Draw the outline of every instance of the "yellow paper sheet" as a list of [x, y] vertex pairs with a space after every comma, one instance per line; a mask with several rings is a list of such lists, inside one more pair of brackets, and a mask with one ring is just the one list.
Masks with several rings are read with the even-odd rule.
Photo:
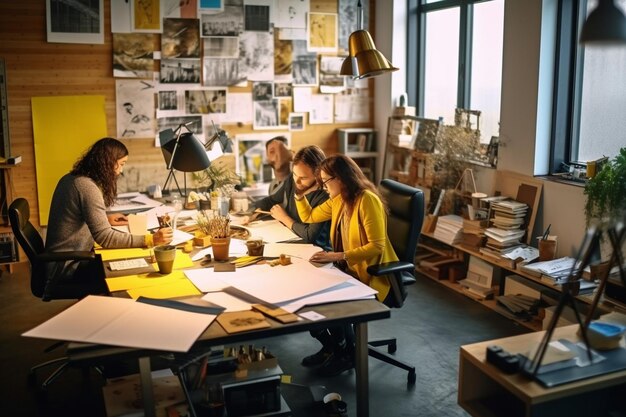
[[[183, 269], [192, 267], [194, 265], [189, 254], [185, 253], [180, 250], [177, 250], [176, 256], [174, 262], [173, 269]], [[156, 269], [158, 269], [158, 265], [154, 264]]]
[[124, 249], [96, 249], [96, 253], [101, 254], [103, 262], [104, 261], [119, 259], [130, 259], [151, 256], [151, 251], [147, 248], [126, 248]]
[[201, 294], [199, 290], [187, 279], [180, 279], [168, 284], [156, 286], [137, 288], [128, 291], [128, 293], [134, 300], [141, 296], [159, 299], [163, 299]]
[[171, 274], [163, 275], [158, 272], [154, 272], [146, 274], [131, 275], [122, 277], [107, 278], [106, 281], [110, 292], [120, 291], [152, 286], [158, 286], [171, 284], [177, 280], [184, 279], [185, 276], [183, 271], [173, 271]]
[[48, 225], [49, 210], [53, 192], [59, 179], [65, 174], [69, 172], [77, 158], [90, 146], [99, 139], [107, 136], [107, 129], [104, 96], [96, 96], [83, 95], [73, 96], [32, 97], [31, 102], [32, 107], [33, 133], [37, 182], [39, 214], [40, 226]]

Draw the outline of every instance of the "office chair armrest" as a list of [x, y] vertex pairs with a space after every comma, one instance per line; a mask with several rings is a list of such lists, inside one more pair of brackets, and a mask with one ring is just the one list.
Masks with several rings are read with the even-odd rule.
[[398, 272], [409, 272], [414, 273], [415, 269], [415, 265], [408, 262], [396, 261], [394, 262], [390, 262], [377, 265], [372, 265], [367, 268], [367, 271], [370, 275], [377, 276], [392, 274]]
[[87, 260], [91, 260], [95, 258], [95, 254], [90, 251], [65, 251], [63, 252], [45, 252], [38, 255], [38, 259], [43, 262], [74, 261]]

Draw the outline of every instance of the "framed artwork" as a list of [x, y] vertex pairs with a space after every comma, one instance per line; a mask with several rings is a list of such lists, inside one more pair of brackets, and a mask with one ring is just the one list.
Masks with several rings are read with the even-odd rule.
[[46, 0], [47, 37], [47, 41], [53, 43], [72, 43], [95, 44], [104, 44], [104, 11], [103, 0], [99, 0], [97, 3], [84, 1], [70, 2], [59, 0]]

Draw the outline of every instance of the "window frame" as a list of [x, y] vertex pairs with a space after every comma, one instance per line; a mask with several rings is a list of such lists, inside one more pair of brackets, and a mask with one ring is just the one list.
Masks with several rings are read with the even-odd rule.
[[556, 39], [552, 120], [550, 147], [549, 174], [561, 172], [562, 164], [571, 164], [572, 160], [573, 150], [578, 148], [581, 111], [581, 98], [584, 57], [584, 46], [578, 46], [578, 30], [584, 20], [587, 0], [559, 0], [557, 18], [557, 35]]
[[426, 36], [425, 22], [427, 13], [455, 7], [460, 8], [459, 35], [459, 43], [457, 99], [457, 108], [469, 108], [471, 101], [471, 92], [473, 28], [473, 4], [489, 2], [494, 0], [442, 0], [431, 3], [425, 3], [426, 0], [407, 0], [408, 22], [407, 45], [416, 45], [417, 50], [413, 49], [407, 51], [407, 88], [409, 105], [416, 107], [417, 114], [423, 115], [424, 107], [425, 75], [424, 65], [425, 61], [425, 50]]

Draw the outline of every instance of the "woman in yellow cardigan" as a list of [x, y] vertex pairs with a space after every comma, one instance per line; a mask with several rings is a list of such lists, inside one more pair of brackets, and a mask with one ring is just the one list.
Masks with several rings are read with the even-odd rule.
[[[386, 227], [387, 219], [385, 205], [373, 184], [365, 177], [360, 168], [352, 159], [344, 155], [334, 155], [322, 162], [318, 172], [318, 178], [330, 199], [312, 209], [307, 200], [301, 196], [295, 195], [297, 209], [303, 222], [314, 223], [331, 220], [330, 240], [334, 251], [321, 251], [314, 254], [310, 260], [314, 262], [333, 262], [345, 271], [378, 291], [377, 297], [382, 303], [389, 294], [390, 285], [388, 277], [372, 277], [367, 272], [367, 266], [398, 260], [387, 236]], [[324, 345], [320, 351], [304, 358], [302, 362], [304, 366], [317, 367], [320, 374], [329, 376], [338, 374], [353, 367], [354, 338], [351, 325], [323, 330], [311, 333]]]

